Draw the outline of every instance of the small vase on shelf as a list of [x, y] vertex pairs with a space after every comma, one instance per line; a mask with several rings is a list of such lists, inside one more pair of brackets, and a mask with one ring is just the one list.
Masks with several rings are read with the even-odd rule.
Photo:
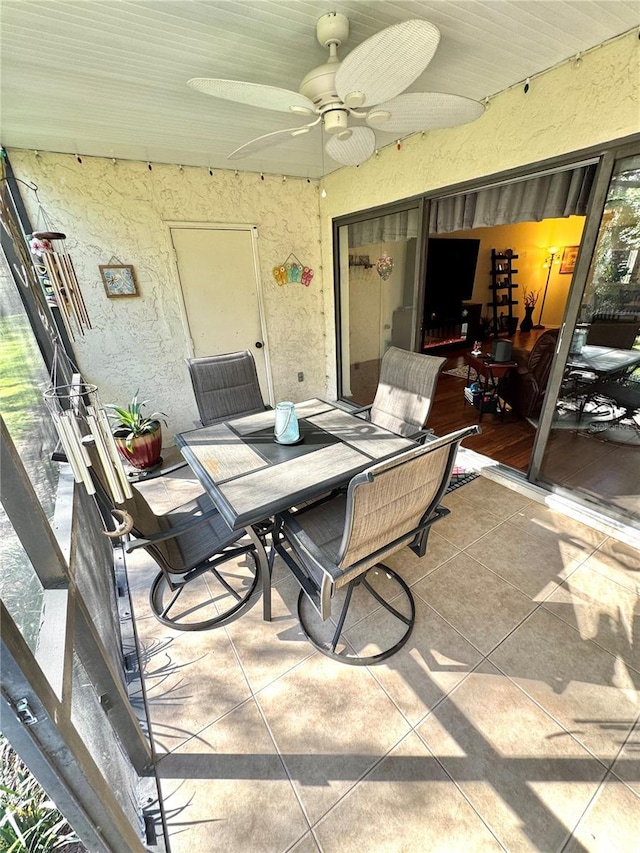
[[529, 332], [533, 327], [533, 316], [534, 306], [525, 306], [525, 316], [520, 325], [520, 332]]

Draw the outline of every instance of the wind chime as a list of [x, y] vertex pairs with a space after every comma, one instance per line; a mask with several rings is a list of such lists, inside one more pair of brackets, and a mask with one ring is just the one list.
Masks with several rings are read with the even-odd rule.
[[[72, 384], [57, 384], [58, 347], [56, 348], [50, 386], [44, 394], [45, 401], [76, 483], [83, 484], [89, 495], [96, 495], [96, 487], [89, 469], [98, 462], [103, 476], [96, 470], [97, 478], [105, 487], [112, 505], [121, 504], [134, 497], [116, 445], [106, 411], [100, 400], [96, 386], [85, 382], [77, 373]], [[131, 518], [125, 511], [113, 510], [125, 524], [112, 535], [119, 536], [131, 530]], [[89, 453], [88, 445], [93, 445], [95, 453]]]
[[75, 340], [75, 334], [83, 335], [85, 330], [92, 327], [73, 264], [65, 243], [66, 237], [64, 233], [54, 230], [44, 209], [38, 198], [36, 186], [34, 190], [38, 204], [38, 215], [36, 227], [29, 241], [31, 251], [36, 260], [34, 264], [42, 285], [50, 293], [59, 309], [65, 329], [71, 340]]

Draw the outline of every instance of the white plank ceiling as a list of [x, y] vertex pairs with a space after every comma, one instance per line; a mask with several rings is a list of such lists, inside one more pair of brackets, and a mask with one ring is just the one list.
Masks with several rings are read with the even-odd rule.
[[[225, 159], [232, 150], [260, 134], [292, 126], [292, 116], [218, 100], [187, 88], [186, 81], [192, 77], [233, 78], [297, 90], [305, 73], [325, 61], [327, 54], [315, 39], [315, 20], [327, 11], [339, 11], [350, 17], [351, 37], [338, 53], [342, 58], [359, 43], [390, 24], [415, 17], [429, 20], [441, 29], [441, 42], [432, 63], [408, 91], [443, 91], [482, 100], [640, 24], [638, 0], [338, 0], [332, 3], [314, 0], [1, 0], [2, 142], [4, 146], [161, 162], [314, 177], [338, 167], [323, 153], [318, 130], [233, 164]], [[393, 140], [386, 134], [378, 133], [379, 148]]]

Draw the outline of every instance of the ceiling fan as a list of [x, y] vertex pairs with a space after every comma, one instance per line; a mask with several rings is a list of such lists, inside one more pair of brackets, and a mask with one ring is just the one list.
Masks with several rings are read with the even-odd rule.
[[[388, 27], [366, 40], [340, 61], [336, 52], [349, 36], [349, 21], [342, 13], [331, 12], [324, 15], [317, 21], [316, 32], [319, 43], [330, 51], [327, 62], [312, 70], [302, 80], [299, 93], [282, 88], [240, 81], [211, 78], [193, 78], [187, 82], [192, 88], [215, 97], [276, 111], [288, 112], [301, 117], [315, 117], [308, 123], [262, 135], [244, 144], [227, 156], [231, 160], [240, 159], [309, 132], [321, 124], [330, 136], [325, 148], [328, 155], [341, 165], [356, 166], [368, 160], [375, 151], [376, 141], [373, 128], [400, 136], [419, 131], [457, 126], [478, 119], [484, 111], [483, 104], [465, 97], [450, 94], [425, 92], [400, 94], [422, 73], [431, 60], [438, 46], [440, 34], [436, 26], [424, 20], [408, 20]], [[354, 120], [367, 123], [355, 125]]]

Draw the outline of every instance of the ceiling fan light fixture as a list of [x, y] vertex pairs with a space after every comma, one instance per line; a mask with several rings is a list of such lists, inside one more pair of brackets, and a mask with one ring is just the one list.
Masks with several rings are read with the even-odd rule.
[[345, 106], [351, 109], [357, 108], [363, 105], [365, 101], [365, 96], [363, 92], [359, 91], [352, 91], [345, 96], [344, 100]]
[[336, 109], [332, 110], [328, 110], [323, 116], [324, 128], [326, 132], [333, 135], [338, 134], [348, 128], [348, 112], [343, 109]]
[[336, 135], [337, 139], [341, 141], [345, 141], [351, 137], [353, 132], [351, 129], [344, 129], [346, 130], [339, 131]]

